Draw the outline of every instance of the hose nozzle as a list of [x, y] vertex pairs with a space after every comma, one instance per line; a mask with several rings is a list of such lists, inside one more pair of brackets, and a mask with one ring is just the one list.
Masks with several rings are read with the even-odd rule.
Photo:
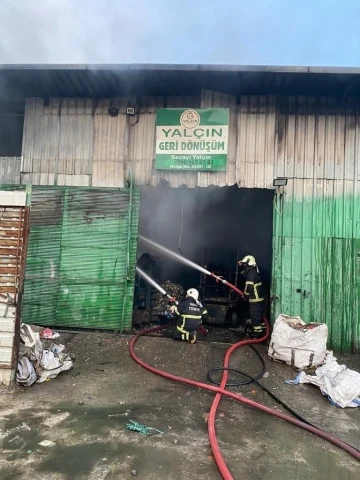
[[169, 300], [177, 305], [178, 305], [178, 301], [173, 297], [168, 294], [166, 294], [166, 295]]
[[213, 273], [211, 273], [211, 276], [215, 278], [216, 282], [219, 282], [225, 285], [229, 284], [228, 283], [222, 276], [218, 276]]

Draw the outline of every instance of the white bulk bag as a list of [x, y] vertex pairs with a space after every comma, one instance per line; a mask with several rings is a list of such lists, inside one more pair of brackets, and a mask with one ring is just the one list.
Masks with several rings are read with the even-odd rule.
[[21, 325], [20, 334], [19, 355], [19, 359], [26, 357], [31, 361], [37, 363], [41, 358], [43, 350], [43, 346], [42, 342], [38, 333], [33, 332], [30, 326], [26, 324], [22, 323]]
[[309, 383], [319, 387], [323, 395], [327, 396], [330, 402], [335, 405], [342, 408], [351, 407], [360, 407], [360, 373], [349, 369], [344, 365], [339, 365], [336, 359], [331, 351], [327, 353], [324, 365], [316, 369], [315, 375], [308, 375], [304, 372], [299, 373], [295, 380], [287, 380], [286, 383], [291, 384], [298, 384]]
[[322, 365], [326, 359], [328, 330], [327, 325], [313, 323], [307, 324], [299, 317], [294, 317], [281, 314], [275, 322], [268, 351], [269, 357], [273, 360], [282, 361], [289, 365], [301, 370]]
[[37, 383], [42, 383], [50, 379], [56, 378], [60, 372], [69, 370], [73, 365], [72, 361], [69, 354], [63, 353], [55, 353], [51, 350], [44, 350], [42, 356], [40, 363], [40, 375], [38, 379], [37, 378]]
[[31, 386], [36, 380], [37, 379], [35, 371], [33, 366], [29, 359], [27, 357], [23, 357], [23, 358], [19, 360], [17, 368], [16, 379], [17, 383], [20, 385], [27, 386]]

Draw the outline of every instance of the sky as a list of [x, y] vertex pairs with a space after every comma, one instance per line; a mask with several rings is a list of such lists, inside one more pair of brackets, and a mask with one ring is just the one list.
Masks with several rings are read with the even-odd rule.
[[17, 0], [0, 0], [0, 63], [151, 63], [273, 65], [360, 66], [360, 0]]

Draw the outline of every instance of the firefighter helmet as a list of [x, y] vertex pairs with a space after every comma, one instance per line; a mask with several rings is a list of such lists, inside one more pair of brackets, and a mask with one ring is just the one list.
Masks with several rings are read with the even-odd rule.
[[242, 264], [246, 264], [250, 266], [256, 266], [256, 261], [254, 257], [250, 255], [247, 255], [242, 259], [240, 263]]
[[198, 300], [199, 296], [199, 294], [198, 290], [197, 290], [193, 288], [192, 288], [187, 291], [187, 297], [191, 297], [195, 300]]

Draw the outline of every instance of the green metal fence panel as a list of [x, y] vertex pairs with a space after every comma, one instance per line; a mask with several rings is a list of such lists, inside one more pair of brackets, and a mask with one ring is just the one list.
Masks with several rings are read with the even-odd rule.
[[360, 351], [360, 239], [355, 241], [355, 247], [356, 269], [355, 273], [356, 277], [357, 293], [358, 303], [358, 307], [357, 318], [355, 315], [353, 321], [354, 325], [354, 329], [353, 350], [356, 351]]
[[327, 323], [329, 330], [329, 347], [341, 352], [360, 351], [360, 243], [359, 216], [349, 217], [349, 212], [359, 212], [360, 199], [315, 198], [311, 201], [298, 202], [294, 199], [286, 200], [282, 206], [277, 205], [274, 212], [273, 268], [272, 289], [273, 302], [272, 307], [272, 320], [276, 319], [279, 314], [297, 315], [307, 322], [318, 322]]
[[31, 199], [30, 230], [26, 268], [22, 311], [23, 321], [47, 326], [126, 330], [131, 328], [136, 258], [140, 200], [140, 192], [136, 189], [100, 189], [76, 187], [33, 187]]

